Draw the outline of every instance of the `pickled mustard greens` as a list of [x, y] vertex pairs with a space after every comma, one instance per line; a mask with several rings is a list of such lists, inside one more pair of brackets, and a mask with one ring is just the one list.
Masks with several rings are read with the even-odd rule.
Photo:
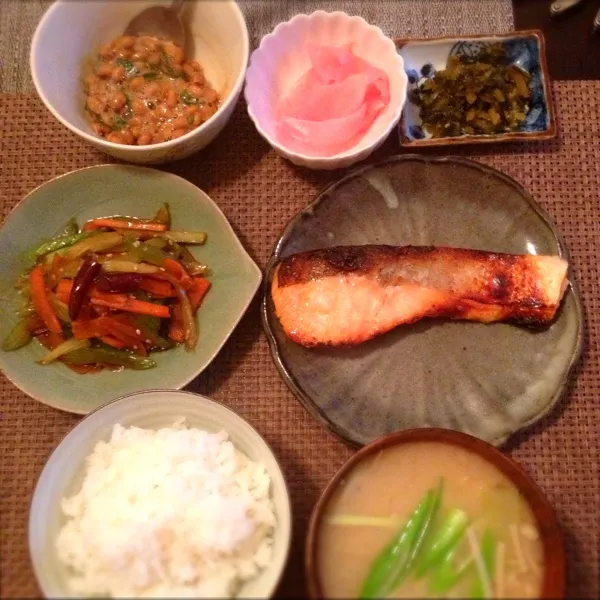
[[437, 72], [410, 93], [411, 101], [420, 108], [420, 115], [424, 129], [434, 138], [482, 134], [494, 134], [517, 131], [529, 111], [530, 87], [530, 74], [513, 64], [509, 64], [506, 52], [501, 44], [489, 44], [472, 56], [449, 56], [445, 69]]
[[418, 442], [389, 448], [357, 465], [337, 490], [326, 509], [318, 541], [317, 562], [324, 598], [428, 598], [439, 597], [472, 598], [539, 597], [543, 570], [543, 551], [533, 514], [519, 492], [505, 476], [485, 460], [463, 449], [436, 442]]

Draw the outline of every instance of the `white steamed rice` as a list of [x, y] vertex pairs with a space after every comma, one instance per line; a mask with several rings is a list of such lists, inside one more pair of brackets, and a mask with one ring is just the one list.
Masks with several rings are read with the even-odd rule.
[[56, 539], [59, 559], [69, 568], [69, 585], [73, 593], [82, 596], [138, 597], [233, 597], [244, 582], [255, 577], [269, 562], [272, 554], [272, 536], [276, 521], [270, 493], [270, 477], [263, 465], [254, 463], [234, 447], [225, 432], [213, 434], [186, 427], [182, 419], [172, 427], [155, 431], [115, 425], [109, 442], [99, 442], [86, 461], [86, 470], [81, 490], [74, 496], [63, 499], [62, 508], [68, 520]]

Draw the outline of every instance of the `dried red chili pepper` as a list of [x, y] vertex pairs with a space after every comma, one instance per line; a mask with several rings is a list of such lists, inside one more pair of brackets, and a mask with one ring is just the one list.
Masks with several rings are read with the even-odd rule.
[[87, 292], [97, 276], [101, 272], [102, 264], [91, 258], [85, 260], [81, 266], [75, 278], [69, 300], [69, 317], [72, 321], [77, 319]]

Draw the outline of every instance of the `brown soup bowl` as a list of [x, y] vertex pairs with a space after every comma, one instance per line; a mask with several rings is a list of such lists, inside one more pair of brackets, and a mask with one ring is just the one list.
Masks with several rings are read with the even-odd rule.
[[342, 466], [329, 483], [323, 492], [312, 512], [309, 524], [305, 554], [305, 566], [309, 597], [315, 599], [325, 597], [318, 566], [319, 535], [323, 519], [330, 501], [340, 485], [359, 463], [377, 452], [389, 448], [417, 442], [436, 442], [464, 449], [484, 459], [509, 479], [519, 492], [532, 511], [539, 533], [544, 555], [541, 598], [564, 598], [566, 582], [566, 561], [563, 537], [554, 511], [541, 490], [519, 464], [493, 446], [475, 437], [456, 431], [434, 428], [426, 428], [401, 431], [378, 439], [361, 449]]

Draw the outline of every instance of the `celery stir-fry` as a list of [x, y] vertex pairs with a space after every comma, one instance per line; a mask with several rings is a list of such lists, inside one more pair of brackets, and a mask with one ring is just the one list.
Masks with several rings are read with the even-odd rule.
[[71, 218], [58, 235], [41, 243], [29, 252], [31, 267], [17, 279], [16, 286], [24, 302], [18, 312], [16, 325], [3, 341], [3, 351], [14, 351], [36, 339], [49, 350], [39, 363], [44, 365], [59, 361], [81, 374], [107, 368], [147, 369], [157, 365], [149, 354], [183, 344], [190, 352], [197, 345], [198, 335], [195, 315], [210, 287], [207, 268], [196, 260], [185, 244], [204, 244], [207, 237], [205, 232], [172, 229], [169, 207], [165, 203], [151, 219], [125, 216], [97, 217], [80, 226]]

